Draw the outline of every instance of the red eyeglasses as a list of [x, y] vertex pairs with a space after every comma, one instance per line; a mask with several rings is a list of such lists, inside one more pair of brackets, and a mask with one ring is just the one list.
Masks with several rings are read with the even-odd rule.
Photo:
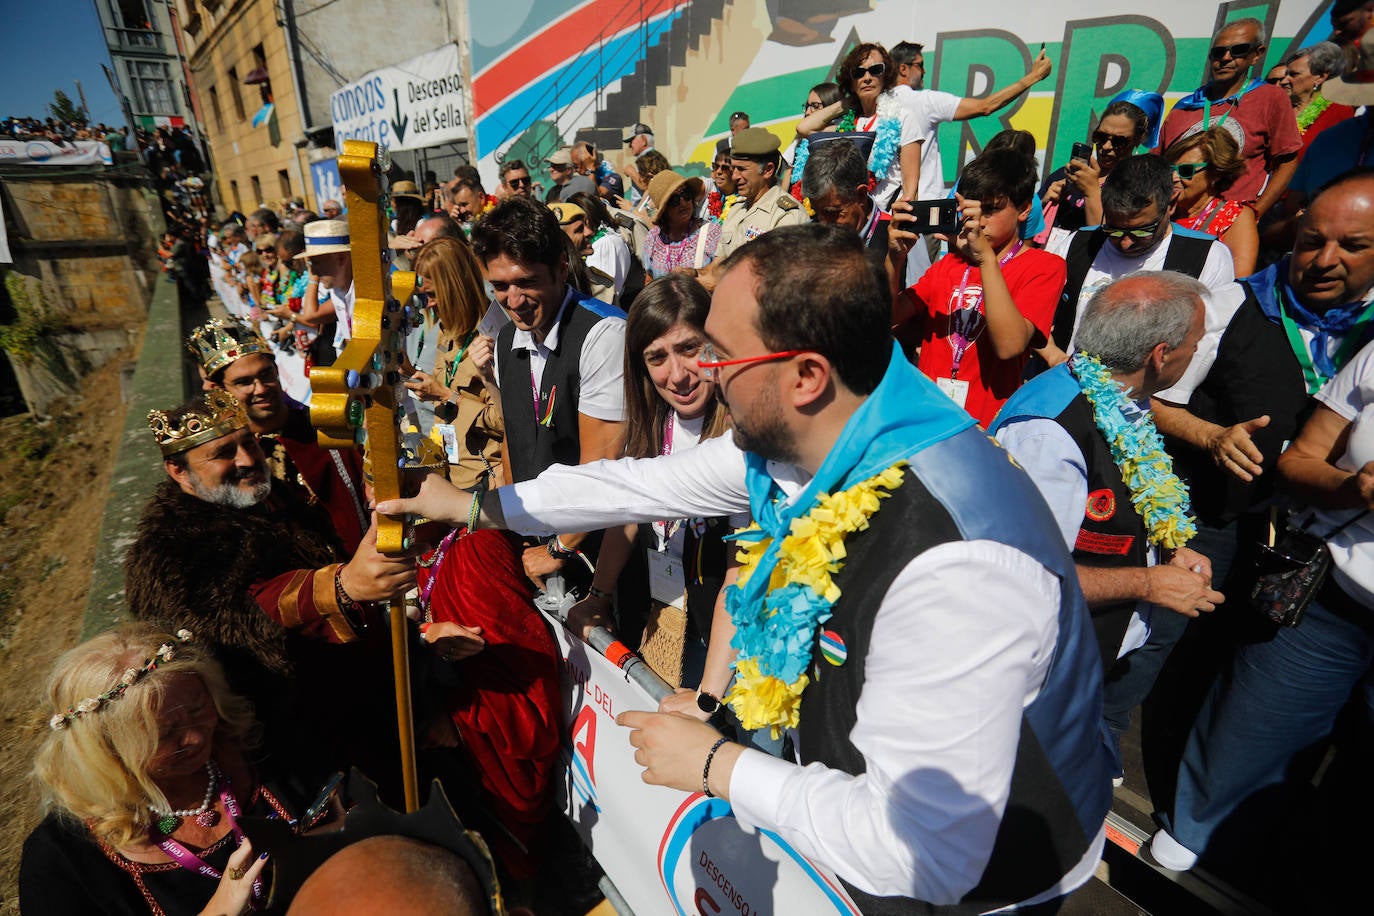
[[715, 379], [714, 371], [722, 367], [734, 365], [743, 365], [781, 360], [793, 357], [809, 351], [802, 350], [791, 350], [775, 352], [756, 356], [726, 360], [716, 359], [719, 355], [709, 342], [702, 345], [702, 354], [707, 359], [698, 359], [698, 367], [703, 370], [703, 376], [710, 381]]

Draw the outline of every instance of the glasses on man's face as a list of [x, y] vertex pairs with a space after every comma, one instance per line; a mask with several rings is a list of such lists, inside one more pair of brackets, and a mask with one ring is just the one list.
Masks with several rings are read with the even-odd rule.
[[1164, 220], [1163, 216], [1150, 224], [1135, 228], [1121, 228], [1113, 227], [1103, 224], [1102, 230], [1108, 238], [1119, 241], [1128, 236], [1135, 241], [1146, 241], [1154, 238]]
[[853, 68], [850, 73], [851, 79], [856, 81], [861, 79], [866, 75], [877, 77], [882, 76], [885, 71], [885, 63], [880, 62], [873, 65], [866, 67], [861, 66]]
[[1239, 43], [1225, 46], [1213, 46], [1209, 51], [1209, 58], [1214, 61], [1223, 61], [1228, 55], [1233, 59], [1237, 60], [1249, 56], [1260, 46], [1256, 43]]
[[531, 179], [528, 175], [523, 177], [508, 177], [507, 182], [511, 188], [520, 188], [529, 186], [531, 183]]
[[1176, 163], [1171, 165], [1171, 169], [1178, 174], [1181, 179], [1186, 180], [1190, 180], [1199, 172], [1208, 168], [1211, 163], [1205, 162], [1187, 163]]
[[803, 350], [794, 350], [780, 351], [756, 356], [725, 360], [721, 359], [711, 343], [705, 342], [699, 352], [698, 365], [702, 372], [703, 378], [714, 381], [719, 379], [715, 371], [725, 366], [754, 364], [781, 360], [793, 357], [808, 351]]
[[1118, 151], [1127, 150], [1135, 145], [1132, 137], [1114, 135], [1099, 131], [1095, 131], [1091, 138], [1094, 146], [1100, 150], [1109, 147]]

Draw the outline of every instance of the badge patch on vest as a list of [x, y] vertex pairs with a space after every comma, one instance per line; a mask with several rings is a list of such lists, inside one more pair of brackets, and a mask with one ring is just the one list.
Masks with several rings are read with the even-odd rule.
[[1102, 488], [1088, 493], [1085, 512], [1088, 518], [1097, 522], [1102, 522], [1108, 520], [1115, 514], [1116, 504], [1114, 492], [1108, 488]]
[[843, 640], [838, 633], [832, 630], [823, 630], [820, 637], [820, 647], [823, 658], [832, 665], [837, 666], [843, 665], [847, 658], [847, 648]]
[[1075, 551], [1081, 551], [1086, 553], [1115, 556], [1125, 556], [1129, 554], [1134, 540], [1135, 535], [1116, 535], [1080, 530], [1074, 546]]
[[765, 231], [762, 227], [750, 226], [745, 230], [745, 237], [746, 241], [752, 240], [760, 235]]

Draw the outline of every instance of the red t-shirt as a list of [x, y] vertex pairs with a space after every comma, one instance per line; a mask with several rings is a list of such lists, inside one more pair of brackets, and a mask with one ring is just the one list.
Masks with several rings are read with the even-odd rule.
[[[1237, 121], [1244, 130], [1245, 142], [1241, 153], [1246, 162], [1247, 170], [1226, 193], [1229, 199], [1246, 202], [1258, 199], [1268, 175], [1276, 166], [1275, 157], [1299, 153], [1303, 146], [1296, 119], [1288, 94], [1276, 85], [1261, 84], [1243, 95], [1239, 101], [1214, 104], [1211, 108], [1211, 123], [1214, 127], [1224, 119]], [[1185, 110], [1175, 106], [1164, 121], [1161, 132], [1160, 149], [1166, 148], [1203, 120], [1205, 109]]]
[[[965, 270], [971, 265], [952, 252], [930, 267], [910, 289], [915, 298], [918, 316], [923, 324], [917, 368], [932, 379], [950, 378], [954, 357], [954, 342], [950, 340], [951, 316], [955, 310]], [[1005, 401], [1020, 387], [1028, 352], [1011, 359], [997, 359], [986, 335], [985, 319], [966, 317], [972, 343], [962, 357], [958, 378], [970, 382], [964, 407], [985, 429]], [[1012, 298], [1021, 314], [1048, 340], [1054, 313], [1066, 280], [1066, 263], [1062, 258], [1039, 249], [1026, 248], [1001, 268]], [[981, 310], [982, 290], [980, 269], [972, 268], [963, 293], [963, 304]]]
[[1306, 132], [1302, 133], [1302, 152], [1305, 154], [1312, 141], [1326, 129], [1354, 116], [1356, 109], [1342, 104], [1331, 103], [1309, 127]]

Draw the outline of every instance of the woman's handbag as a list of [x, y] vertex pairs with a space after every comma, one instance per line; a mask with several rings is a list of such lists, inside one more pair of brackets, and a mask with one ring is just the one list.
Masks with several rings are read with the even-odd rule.
[[1300, 623], [1307, 607], [1320, 589], [1329, 571], [1333, 559], [1326, 542], [1366, 515], [1368, 510], [1356, 515], [1322, 537], [1301, 528], [1285, 528], [1281, 534], [1276, 534], [1278, 510], [1276, 506], [1271, 513], [1268, 543], [1259, 545], [1256, 561], [1256, 578], [1251, 591], [1252, 604], [1277, 625], [1293, 627]]

